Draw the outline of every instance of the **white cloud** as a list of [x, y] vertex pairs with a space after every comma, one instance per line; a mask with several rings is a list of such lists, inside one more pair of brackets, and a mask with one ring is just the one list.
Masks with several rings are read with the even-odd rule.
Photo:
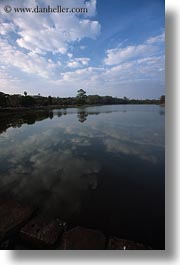
[[71, 57], [72, 59], [73, 55], [72, 53], [68, 53], [67, 55], [70, 59]]
[[67, 64], [68, 67], [71, 68], [80, 68], [86, 66], [88, 66], [90, 59], [91, 58], [74, 58], [76, 59], [71, 59]]
[[[2, 188], [5, 185], [10, 184], [15, 181], [17, 185], [13, 186], [12, 192], [20, 197], [23, 193], [26, 196], [34, 197], [45, 190], [50, 192], [51, 196], [48, 199], [48, 204], [46, 204], [51, 206], [55, 204], [54, 194], [59, 205], [62, 207], [61, 202], [66, 201], [66, 211], [74, 212], [77, 207], [81, 205], [82, 197], [82, 192], [90, 189], [96, 189], [98, 183], [97, 180], [98, 175], [101, 169], [97, 161], [91, 160], [86, 160], [81, 156], [75, 155], [71, 149], [67, 149], [66, 145], [70, 144], [71, 148], [78, 145], [72, 142], [73, 138], [62, 139], [59, 137], [65, 129], [64, 127], [58, 127], [57, 124], [53, 127], [45, 131], [40, 127], [41, 133], [35, 135], [33, 131], [31, 135], [25, 137], [17, 137], [16, 132], [11, 135], [11, 131], [9, 129], [4, 140], [7, 143], [11, 140], [11, 144], [7, 144], [5, 148], [2, 148], [1, 152], [1, 156], [8, 161], [8, 165], [6, 176], [0, 179], [0, 184]], [[21, 134], [26, 128], [21, 127], [17, 133], [21, 136]], [[20, 141], [20, 145], [14, 142], [14, 136], [18, 138], [15, 140]], [[26, 166], [27, 161], [30, 161], [30, 167]], [[80, 137], [76, 136], [76, 140]], [[14, 154], [12, 157], [12, 149]], [[3, 172], [0, 173], [3, 177]], [[37, 150], [37, 144], [39, 148]], [[26, 176], [32, 176], [30, 178]]]
[[[50, 4], [53, 8], [59, 5], [66, 7], [88, 7], [89, 12], [85, 15], [67, 14], [44, 13], [46, 14], [20, 13], [14, 13], [6, 14], [2, 11], [0, 22], [0, 34], [4, 37], [0, 39], [0, 51], [1, 63], [9, 67], [15, 67], [26, 73], [36, 75], [45, 78], [50, 78], [56, 74], [61, 71], [62, 62], [60, 56], [66, 54], [70, 60], [67, 64], [70, 68], [75, 68], [87, 66], [89, 62], [89, 58], [77, 58], [73, 59], [73, 54], [69, 51], [73, 43], [81, 40], [84, 38], [89, 38], [96, 39], [100, 32], [100, 25], [98, 21], [91, 19], [96, 13], [96, 0], [91, 0], [84, 2], [84, 0], [69, 0], [68, 2], [64, 0], [54, 0], [53, 2], [46, 0], [43, 1], [39, 0], [30, 1], [28, 0], [24, 1], [20, 4], [17, 0], [13, 1], [9, 0], [8, 4], [9, 4], [13, 7], [30, 7], [32, 8], [38, 5], [41, 7], [46, 7]], [[54, 54], [56, 56], [56, 60], [53, 59], [48, 53]], [[0, 6], [3, 10], [4, 5], [1, 1]], [[14, 36], [10, 35], [13, 31]]]
[[84, 84], [85, 86], [90, 84], [92, 81], [92, 86], [93, 84], [93, 80], [95, 80], [97, 76], [98, 79], [98, 75], [102, 73], [103, 73], [104, 68], [86, 67], [88, 68], [78, 69], [74, 71], [66, 72], [61, 74], [61, 81], [66, 81], [70, 83], [70, 84], [74, 84], [76, 81], [78, 86], [82, 86]]
[[21, 82], [20, 81], [17, 77], [10, 74], [7, 68], [3, 65], [1, 66], [0, 67], [0, 81], [1, 89], [3, 89], [3, 91], [7, 91], [7, 88], [11, 89], [15, 89], [17, 94], [18, 92], [17, 86], [18, 87], [19, 87]]
[[82, 45], [80, 47], [81, 50], [85, 50], [86, 48], [86, 46]]
[[71, 61], [69, 62], [68, 62], [67, 66], [70, 68], [79, 68], [81, 65], [76, 61]]
[[26, 54], [12, 46], [5, 40], [1, 40], [0, 43], [0, 53], [1, 63], [2, 63], [8, 66], [14, 66], [21, 69], [23, 71], [30, 74], [35, 74], [46, 78], [50, 76], [52, 70], [52, 73], [55, 68], [56, 68], [56, 64], [51, 61], [46, 60], [45, 58], [41, 57], [34, 53], [30, 52]]
[[[147, 91], [149, 88], [151, 95], [152, 87], [158, 86], [162, 87], [164, 82], [164, 55], [156, 55], [156, 52], [154, 56], [142, 57], [138, 58], [116, 65], [105, 67], [92, 67], [88, 66], [84, 68], [76, 69], [80, 67], [77, 61], [72, 61], [71, 71], [66, 71], [60, 74], [60, 79], [52, 82], [51, 86], [54, 87], [57, 94], [62, 92], [64, 94], [68, 96], [69, 93], [75, 95], [77, 89], [82, 88], [86, 90], [88, 94], [98, 94], [106, 95], [110, 94], [116, 96], [118, 92], [120, 96], [129, 95], [129, 93], [134, 95], [134, 93], [137, 98], [137, 90], [141, 90], [142, 86], [146, 87]], [[148, 81], [150, 83], [148, 86]]]
[[[119, 46], [113, 49], [108, 49], [102, 60], [104, 64], [97, 64], [95, 58], [94, 62], [88, 52], [87, 38], [94, 40], [99, 36], [101, 28], [100, 24], [95, 17], [97, 0], [91, 0], [87, 1], [81, 0], [39, 0], [35, 1], [29, 0], [23, 1], [20, 5], [18, 0], [13, 1], [9, 0], [8, 3], [15, 7], [32, 7], [38, 5], [44, 7], [48, 5], [54, 6], [61, 5], [67, 7], [88, 7], [89, 13], [84, 15], [68, 14], [32, 14], [14, 13], [6, 14], [2, 12], [0, 20], [0, 55], [1, 65], [6, 67], [6, 71], [7, 75], [3, 74], [3, 81], [0, 88], [8, 92], [24, 91], [24, 87], [28, 82], [28, 93], [32, 94], [37, 92], [37, 87], [39, 92], [43, 95], [67, 96], [76, 95], [77, 89], [82, 88], [86, 90], [88, 94], [109, 94], [118, 96], [122, 95], [123, 86], [123, 82], [130, 82], [135, 83], [136, 80], [158, 80], [161, 82], [163, 78], [164, 62], [164, 57], [159, 53], [160, 49], [159, 45], [163, 40], [163, 34], [151, 37], [147, 40], [137, 45]], [[18, 82], [13, 79], [16, 75]], [[4, 5], [2, 0], [0, 6]], [[123, 95], [127, 95], [125, 90]], [[122, 44], [127, 44], [127, 41]], [[84, 38], [86, 40], [81, 42]]]
[[[78, 16], [77, 14], [72, 14], [44, 13], [46, 14], [40, 13], [37, 14], [33, 13], [14, 13], [12, 12], [8, 17], [7, 14], [2, 13], [2, 17], [4, 20], [8, 20], [12, 23], [7, 25], [9, 23], [3, 23], [1, 26], [1, 31], [4, 35], [8, 31], [13, 30], [16, 26], [17, 41], [17, 45], [20, 47], [36, 53], [47, 52], [59, 53], [63, 54], [67, 53], [70, 42], [78, 41], [84, 38], [89, 38], [96, 39], [100, 32], [100, 25], [98, 21], [92, 20], [85, 15]], [[12, 2], [12, 7], [30, 7], [32, 8], [37, 6], [42, 7], [47, 7], [49, 4], [53, 7], [60, 5], [67, 7], [84, 7], [88, 6], [89, 12], [89, 17], [95, 15], [96, 9], [96, 0], [90, 0], [84, 4], [84, 0], [58, 1], [43, 1], [38, 0], [34, 1], [25, 1], [20, 4], [17, 0]]]
[[7, 23], [1, 22], [1, 19], [0, 21], [0, 35], [5, 35], [9, 33], [10, 32], [11, 32], [15, 31], [15, 27], [13, 23]]
[[105, 64], [108, 65], [114, 65], [122, 63], [127, 61], [131, 59], [135, 59], [138, 57], [143, 57], [152, 56], [159, 50], [156, 44], [163, 41], [163, 34], [160, 35], [155, 37], [153, 37], [148, 39], [145, 43], [137, 45], [131, 46], [129, 46], [122, 48], [108, 49], [106, 52], [106, 57], [104, 61]]
[[[32, 27], [30, 30], [27, 22], [25, 28], [18, 32], [20, 37], [17, 40], [17, 44], [21, 47], [31, 51], [38, 52], [37, 47], [40, 52], [48, 52], [66, 54], [68, 50], [69, 44], [71, 42], [79, 41], [84, 38], [87, 37], [94, 39], [97, 37], [100, 31], [100, 24], [96, 21], [91, 21], [87, 19], [80, 19], [75, 16], [71, 16], [66, 15], [68, 18], [62, 17], [56, 17], [55, 14], [53, 19], [54, 21], [54, 27], [47, 22], [49, 21], [45, 21], [45, 24], [39, 21], [37, 22], [42, 23], [42, 28], [38, 30], [33, 28], [33, 22], [30, 20], [29, 22]], [[17, 21], [15, 23], [20, 27], [22, 27], [22, 23]]]
[[163, 34], [153, 37], [149, 38], [146, 42], [148, 44], [160, 43], [165, 41], [165, 33], [161, 33]]

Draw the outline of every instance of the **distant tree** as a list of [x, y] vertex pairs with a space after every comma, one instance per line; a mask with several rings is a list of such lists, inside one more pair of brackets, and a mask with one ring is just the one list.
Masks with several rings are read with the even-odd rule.
[[160, 104], [165, 104], [165, 95], [161, 95], [160, 100], [159, 99]]
[[27, 96], [27, 92], [25, 90], [24, 92], [24, 96]]
[[86, 96], [87, 98], [86, 93], [83, 89], [81, 89], [77, 91], [77, 96], [76, 96], [78, 104], [82, 105], [85, 104], [86, 100]]
[[48, 105], [52, 105], [52, 97], [50, 96], [48, 96]]
[[127, 104], [129, 101], [130, 100], [126, 97], [124, 97], [123, 100], [124, 102], [122, 103]]

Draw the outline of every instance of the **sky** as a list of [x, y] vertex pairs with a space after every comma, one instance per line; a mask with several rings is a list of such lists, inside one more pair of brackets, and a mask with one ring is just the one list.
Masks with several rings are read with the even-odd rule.
[[[24, 90], [30, 95], [56, 96], [61, 97], [76, 96], [78, 89], [84, 89], [89, 94], [109, 95], [117, 97], [142, 98], [158, 98], [165, 93], [165, 80], [164, 76], [165, 68], [164, 42], [165, 34], [165, 21], [164, 0], [58, 0], [27, 0], [23, 1], [13, 0], [0, 0], [0, 91], [11, 94], [23, 94]], [[49, 6], [54, 7], [60, 6], [69, 8], [84, 7], [88, 8], [88, 12], [83, 14], [61, 13], [14, 13], [16, 12], [5, 13], [4, 8], [7, 4], [13, 8], [18, 7], [45, 7]]]

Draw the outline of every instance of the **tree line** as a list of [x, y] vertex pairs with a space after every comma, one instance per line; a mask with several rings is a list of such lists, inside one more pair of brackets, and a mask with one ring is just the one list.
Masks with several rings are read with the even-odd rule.
[[48, 96], [48, 97], [41, 96], [40, 94], [34, 96], [28, 95], [29, 94], [25, 91], [23, 95], [17, 94], [12, 95], [3, 93], [4, 92], [0, 92], [0, 106], [1, 108], [5, 108], [12, 107], [10, 108], [28, 107], [34, 107], [57, 106], [64, 106], [89, 105], [100, 105], [123, 104], [165, 104], [165, 96], [163, 95], [158, 99], [130, 99], [126, 97], [121, 98], [109, 96], [90, 95], [86, 95], [86, 92], [82, 89], [81, 89], [77, 91], [77, 96], [75, 97], [68, 97], [64, 98]]

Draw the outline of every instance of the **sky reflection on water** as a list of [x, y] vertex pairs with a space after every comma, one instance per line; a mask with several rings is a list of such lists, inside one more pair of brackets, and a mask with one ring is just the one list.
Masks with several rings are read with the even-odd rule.
[[31, 125], [27, 125], [28, 121], [28, 116], [21, 120], [13, 118], [13, 127], [17, 124], [20, 128], [11, 128], [12, 121], [1, 123], [0, 148], [0, 189], [1, 193], [5, 191], [12, 193], [20, 199], [29, 201], [36, 205], [44, 212], [71, 222], [101, 229], [108, 233], [121, 235], [126, 238], [131, 238], [147, 242], [158, 247], [163, 247], [164, 225], [164, 108], [150, 105], [122, 106], [103, 106], [73, 109], [56, 110], [39, 118], [36, 122], [31, 115]]

